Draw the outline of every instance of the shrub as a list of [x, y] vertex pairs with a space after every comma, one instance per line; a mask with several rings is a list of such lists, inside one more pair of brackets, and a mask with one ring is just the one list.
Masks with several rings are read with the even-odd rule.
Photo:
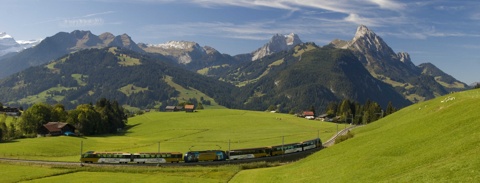
[[337, 144], [346, 140], [354, 137], [354, 133], [350, 131], [349, 130], [346, 134], [339, 136], [335, 139], [335, 144]]

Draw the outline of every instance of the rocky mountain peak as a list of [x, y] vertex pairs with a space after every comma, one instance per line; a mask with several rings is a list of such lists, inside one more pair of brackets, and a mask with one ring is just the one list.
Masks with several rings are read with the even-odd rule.
[[109, 44], [110, 42], [114, 40], [115, 36], [113, 34], [109, 32], [105, 32], [106, 33], [102, 33], [100, 36], [99, 34], [99, 39], [101, 39], [105, 44]]
[[169, 42], [161, 44], [151, 45], [150, 46], [156, 47], [169, 50], [179, 50], [190, 51], [199, 50], [203, 50], [203, 49], [198, 43], [189, 41], [169, 41]]
[[412, 62], [409, 54], [405, 52], [399, 52], [398, 54], [397, 52], [397, 56], [399, 60], [399, 61], [403, 63], [409, 67], [411, 68], [409, 69], [416, 70], [417, 68], [413, 62]]
[[292, 34], [284, 35], [280, 34], [276, 34], [271, 38], [269, 42], [262, 47], [253, 52], [252, 51], [253, 58], [252, 56], [252, 61], [254, 61], [262, 58], [271, 54], [291, 49], [295, 46], [299, 44], [303, 43], [297, 34], [291, 33]]
[[123, 35], [116, 36], [107, 46], [112, 47], [110, 46], [114, 46], [126, 48], [132, 50], [136, 52], [144, 52], [131, 38], [130, 36], [126, 34], [121, 34]]
[[13, 37], [9, 35], [5, 32], [0, 32], [0, 50], [3, 47], [8, 47], [18, 45], [18, 44]]
[[10, 53], [19, 52], [23, 50], [34, 46], [40, 42], [41, 40], [18, 41], [17, 41], [11, 36], [5, 32], [0, 32], [0, 57]]
[[350, 43], [348, 47], [352, 47], [357, 50], [363, 52], [368, 52], [372, 53], [374, 52], [378, 53], [382, 53], [382, 55], [387, 56], [393, 55], [395, 54], [391, 48], [385, 43], [381, 37], [377, 35], [372, 31], [364, 25], [360, 25], [357, 29], [357, 30], [354, 37]]
[[372, 38], [376, 37], [377, 35], [366, 26], [365, 25], [362, 25], [358, 26], [357, 30], [353, 39], [353, 41], [354, 41], [363, 37]]
[[181, 64], [188, 64], [195, 60], [212, 53], [216, 53], [217, 51], [211, 47], [206, 47], [208, 46], [202, 47], [198, 43], [190, 41], [170, 41], [160, 44], [149, 44], [145, 46], [142, 46], [144, 51], [155, 53], [159, 53], [163, 55], [171, 58], [175, 60]]

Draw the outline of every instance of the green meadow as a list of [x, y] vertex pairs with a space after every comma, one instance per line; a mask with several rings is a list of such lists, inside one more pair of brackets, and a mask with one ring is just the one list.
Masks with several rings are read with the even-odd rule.
[[[480, 90], [471, 90], [452, 94], [410, 106], [371, 124], [354, 129], [354, 137], [325, 149], [297, 162], [267, 168], [249, 169], [247, 165], [229, 165], [214, 167], [92, 167], [32, 165], [17, 163], [0, 163], [0, 169], [9, 171], [0, 171], [0, 182], [58, 182], [68, 180], [68, 182], [254, 182], [480, 182], [480, 112]], [[123, 134], [114, 136], [88, 137], [59, 137], [24, 139], [0, 144], [0, 156], [8, 157], [62, 161], [77, 161], [81, 143], [83, 140], [83, 150], [114, 151], [157, 151], [159, 146], [162, 152], [208, 149], [228, 149], [229, 140], [231, 148], [253, 147], [277, 144], [294, 142], [317, 137], [317, 132], [324, 141], [336, 132], [336, 124], [302, 119], [285, 114], [223, 109], [203, 110], [196, 113], [178, 112], [174, 113], [158, 112], [149, 113], [129, 119], [130, 129]]]
[[413, 105], [371, 124], [354, 130], [355, 137], [326, 149], [298, 162], [278, 167], [240, 171], [230, 182], [382, 182], [480, 182], [480, 176], [480, 118], [480, 89], [456, 93]]
[[177, 112], [150, 112], [129, 119], [128, 128], [125, 132], [114, 135], [104, 136], [74, 137], [65, 136], [18, 139], [10, 142], [0, 143], [0, 157], [41, 160], [78, 162], [80, 151], [85, 152], [89, 150], [98, 151], [144, 152], [155, 152], [159, 150], [163, 152], [185, 152], [191, 150], [204, 150], [219, 149], [224, 150], [240, 148], [268, 146], [302, 141], [312, 139], [318, 136], [322, 139], [329, 139], [336, 131], [336, 124], [298, 118], [291, 115], [265, 112], [224, 109], [212, 109], [208, 110], [199, 110], [195, 113]]
[[[183, 152], [194, 150], [218, 149], [225, 150], [239, 148], [267, 146], [301, 141], [315, 138], [319, 135], [321, 139], [328, 139], [336, 133], [336, 124], [298, 118], [291, 115], [266, 112], [249, 111], [225, 109], [212, 109], [210, 110], [200, 110], [194, 113], [178, 112], [152, 112], [131, 118], [128, 123], [129, 129], [120, 134], [108, 136], [82, 137], [45, 137], [25, 139], [20, 139], [10, 142], [0, 143], [0, 157], [7, 158], [78, 162], [80, 151], [94, 150], [99, 151], [147, 152], [168, 152], [172, 151]], [[160, 180], [164, 182], [225, 182], [234, 176], [242, 168], [238, 166], [204, 167], [179, 167], [175, 168], [139, 167], [104, 168], [86, 167], [62, 167], [0, 162], [0, 168], [7, 168], [11, 171], [0, 171], [0, 182], [16, 182], [20, 181], [39, 182], [58, 182], [64, 180], [71, 182], [97, 182], [101, 181], [110, 182], [156, 182]]]

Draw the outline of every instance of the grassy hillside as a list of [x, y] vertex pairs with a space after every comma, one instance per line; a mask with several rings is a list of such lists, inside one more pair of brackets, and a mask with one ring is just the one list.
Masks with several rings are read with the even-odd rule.
[[381, 120], [355, 130], [356, 137], [321, 151], [299, 162], [280, 167], [243, 171], [236, 175], [231, 182], [476, 182], [480, 181], [480, 159], [477, 155], [480, 151], [480, 115], [478, 111], [480, 107], [480, 90], [473, 90], [465, 92], [456, 93], [413, 105], [402, 110]]
[[[125, 151], [130, 152], [149, 151], [154, 152], [158, 151], [159, 141], [162, 152], [171, 151], [185, 152], [189, 150], [216, 149], [228, 150], [228, 141], [231, 140], [231, 148], [254, 147], [281, 144], [284, 136], [285, 143], [296, 142], [317, 137], [317, 133], [320, 132], [320, 138], [326, 140], [336, 132], [336, 124], [308, 120], [284, 114], [224, 109], [217, 109], [213, 110], [201, 110], [195, 113], [175, 112], [152, 112], [129, 119], [130, 128], [125, 134], [116, 136], [80, 137], [59, 137], [20, 139], [13, 142], [0, 143], [0, 157], [27, 159], [35, 159], [61, 161], [78, 161], [81, 141], [83, 141], [83, 151], [91, 150], [104, 151]], [[153, 167], [116, 167], [98, 168], [92, 167], [36, 165], [19, 163], [10, 163], [0, 162], [0, 182], [17, 182], [21, 181], [38, 182], [57, 182], [67, 180], [71, 182], [157, 182], [161, 180], [165, 182], [226, 182], [242, 168], [238, 166], [161, 168]]]
[[91, 150], [100, 151], [144, 152], [146, 151], [157, 152], [159, 144], [162, 152], [173, 151], [185, 152], [189, 150], [198, 150], [217, 149], [228, 150], [229, 140], [231, 148], [240, 148], [264, 146], [282, 144], [282, 136], [286, 143], [296, 142], [316, 138], [319, 131], [321, 139], [329, 139], [336, 131], [336, 125], [334, 124], [297, 118], [291, 115], [262, 112], [222, 109], [200, 110], [196, 113], [174, 112], [152, 112], [129, 119], [130, 129], [123, 134], [115, 136], [81, 137], [57, 137], [20, 139], [12, 142], [0, 143], [0, 157], [36, 159], [60, 161], [78, 161], [81, 143], [83, 140], [83, 151]]
[[212, 98], [205, 94], [200, 91], [193, 88], [186, 88], [178, 84], [173, 81], [171, 76], [166, 76], [164, 80], [169, 85], [179, 92], [178, 97], [174, 98], [177, 99], [180, 103], [183, 102], [187, 102], [191, 98], [201, 99], [202, 98], [205, 100], [211, 101], [211, 105], [203, 105], [205, 109], [225, 109], [225, 107], [220, 105]]

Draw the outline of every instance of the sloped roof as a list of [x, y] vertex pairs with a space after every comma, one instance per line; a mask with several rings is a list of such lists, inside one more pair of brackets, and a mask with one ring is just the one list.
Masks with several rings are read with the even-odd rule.
[[61, 131], [61, 129], [67, 125], [68, 125], [68, 123], [60, 122], [47, 122], [49, 123], [42, 125], [50, 132], [57, 132]]
[[188, 110], [193, 110], [195, 106], [193, 105], [185, 105], [185, 109]]
[[305, 111], [303, 112], [304, 116], [314, 116], [314, 112], [312, 111]]
[[176, 109], [176, 106], [166, 106], [165, 109], [169, 110], [173, 110]]

